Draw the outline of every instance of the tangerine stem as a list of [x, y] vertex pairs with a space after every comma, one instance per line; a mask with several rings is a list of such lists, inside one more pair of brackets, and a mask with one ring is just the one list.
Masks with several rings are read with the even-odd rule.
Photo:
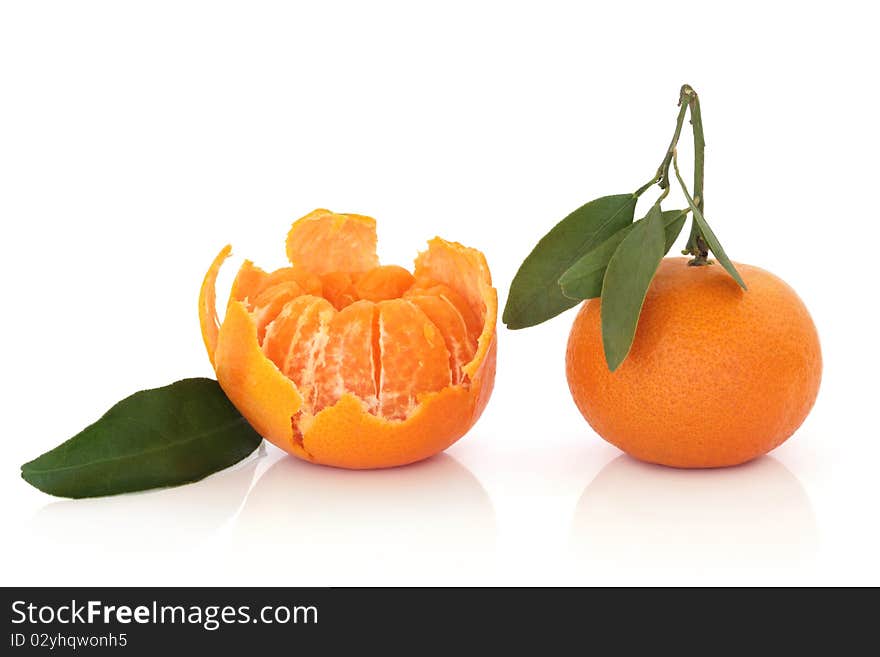
[[680, 96], [679, 104], [680, 108], [676, 124], [675, 132], [662, 162], [658, 170], [658, 185], [664, 190], [670, 187], [669, 178], [670, 166], [678, 143], [683, 126], [684, 118], [688, 109], [688, 105], [682, 102], [682, 97]]
[[684, 96], [682, 92], [679, 101], [680, 110], [677, 119], [675, 130], [669, 146], [663, 159], [657, 170], [655, 176], [647, 183], [638, 189], [634, 194], [637, 198], [645, 191], [653, 185], [658, 184], [662, 190], [668, 190], [669, 186], [669, 173], [673, 155], [680, 137], [685, 116], [688, 109], [688, 104], [682, 102]]
[[[699, 98], [695, 90], [689, 84], [684, 84], [681, 89], [679, 103], [690, 108], [691, 122], [693, 130], [694, 148], [694, 171], [693, 200], [700, 212], [704, 213], [704, 176], [705, 142]], [[704, 265], [708, 263], [708, 247], [696, 221], [692, 221], [690, 234], [684, 252], [695, 257], [688, 264], [695, 265]]]

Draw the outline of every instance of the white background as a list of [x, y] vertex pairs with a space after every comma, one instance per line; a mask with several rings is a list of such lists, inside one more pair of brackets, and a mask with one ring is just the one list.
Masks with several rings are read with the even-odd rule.
[[[0, 576], [3, 584], [880, 584], [878, 511], [877, 318], [878, 47], [871, 3], [553, 3], [413, 3], [29, 2], [0, 4], [0, 271], [5, 291], [0, 329], [2, 432]], [[515, 269], [540, 235], [575, 207], [596, 196], [631, 191], [652, 176], [671, 135], [682, 81], [701, 93], [707, 142], [706, 213], [734, 260], [764, 266], [791, 283], [811, 309], [822, 339], [826, 369], [816, 408], [796, 436], [769, 456], [736, 469], [690, 472], [647, 466], [626, 458], [591, 432], [570, 399], [564, 374], [564, 347], [573, 312], [526, 332], [500, 331], [496, 391], [480, 423], [445, 455], [405, 469], [350, 473], [301, 463], [270, 447], [233, 469], [187, 487], [87, 501], [56, 501], [20, 480], [19, 466], [80, 430], [126, 394], [189, 376], [212, 375], [198, 330], [196, 300], [202, 274], [222, 244], [268, 268], [283, 265], [283, 240], [291, 221], [317, 207], [371, 214], [379, 221], [380, 254], [385, 262], [407, 264], [435, 233], [482, 249], [489, 260], [503, 305]]]

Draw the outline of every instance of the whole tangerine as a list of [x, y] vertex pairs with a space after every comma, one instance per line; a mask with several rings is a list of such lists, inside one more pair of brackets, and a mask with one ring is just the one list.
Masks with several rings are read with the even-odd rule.
[[805, 419], [817, 397], [823, 368], [818, 334], [807, 309], [794, 290], [778, 277], [757, 267], [735, 264], [749, 290], [744, 292], [720, 266], [688, 266], [687, 258], [665, 258], [654, 276], [645, 299], [631, 351], [618, 370], [610, 372], [603, 353], [600, 298], [588, 300], [582, 306], [571, 329], [566, 353], [566, 372], [571, 393], [582, 415], [601, 437], [639, 460], [683, 468], [704, 468], [730, 466], [749, 461], [772, 450], [789, 438]]

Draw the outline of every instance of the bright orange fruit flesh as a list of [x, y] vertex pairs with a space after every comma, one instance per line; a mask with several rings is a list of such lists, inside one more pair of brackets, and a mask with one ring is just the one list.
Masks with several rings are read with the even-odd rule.
[[204, 340], [222, 388], [252, 425], [268, 439], [293, 454], [315, 462], [349, 468], [391, 467], [423, 459], [445, 449], [469, 429], [485, 407], [494, 381], [497, 297], [484, 256], [476, 250], [435, 238], [417, 259], [413, 274], [399, 266], [380, 266], [376, 254], [375, 222], [368, 217], [317, 210], [294, 223], [286, 244], [291, 266], [267, 273], [246, 260], [236, 277], [223, 323], [216, 318], [214, 285], [220, 265], [230, 252], [229, 246], [221, 252], [207, 273], [200, 298], [200, 315]]
[[804, 304], [787, 284], [768, 272], [753, 266], [736, 264], [749, 290], [743, 292], [719, 265], [689, 267], [685, 258], [666, 258], [649, 287], [630, 354], [616, 372], [610, 372], [605, 361], [601, 338], [600, 299], [587, 301], [580, 309], [569, 336], [566, 359], [569, 388], [581, 413], [600, 436], [638, 459], [675, 467], [700, 468], [736, 465], [766, 453], [788, 439], [806, 418], [818, 394], [822, 368], [821, 350], [816, 329]]

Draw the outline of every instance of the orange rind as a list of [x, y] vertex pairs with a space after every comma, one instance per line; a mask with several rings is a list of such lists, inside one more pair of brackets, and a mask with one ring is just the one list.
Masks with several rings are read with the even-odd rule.
[[394, 265], [380, 265], [376, 253], [376, 227], [373, 218], [317, 210], [294, 222], [285, 245], [291, 266], [268, 273], [246, 260], [235, 278], [222, 323], [216, 310], [216, 280], [221, 266], [231, 253], [229, 245], [222, 249], [209, 268], [201, 288], [199, 310], [203, 339], [220, 386], [246, 419], [266, 439], [297, 457], [316, 463], [352, 469], [394, 467], [425, 459], [449, 447], [475, 424], [491, 395], [495, 375], [497, 296], [485, 258], [480, 251], [435, 237], [416, 259], [413, 273]]

